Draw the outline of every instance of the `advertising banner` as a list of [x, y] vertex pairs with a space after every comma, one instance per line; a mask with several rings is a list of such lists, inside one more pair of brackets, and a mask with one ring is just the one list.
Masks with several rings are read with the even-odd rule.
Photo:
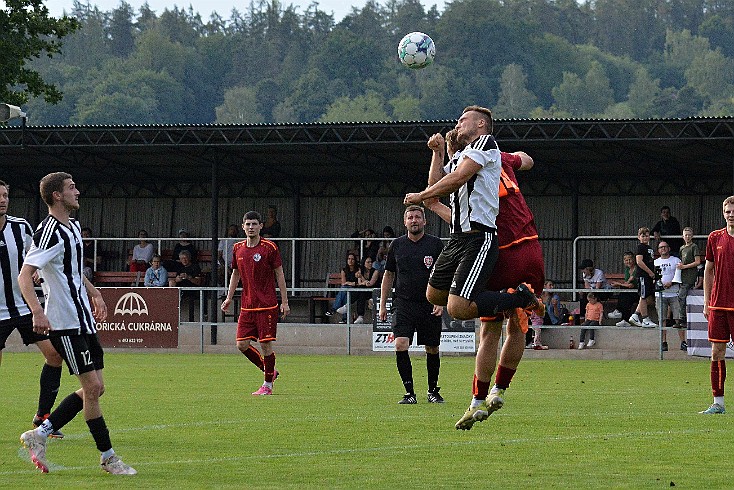
[[[440, 348], [440, 352], [462, 352], [475, 353], [476, 348], [475, 339], [475, 321], [463, 321], [453, 320], [444, 310]], [[388, 298], [386, 304], [388, 313], [386, 321], [379, 321], [379, 310], [380, 290], [376, 288], [373, 292], [373, 351], [395, 351], [394, 338], [392, 331], [392, 319], [393, 313], [392, 298]], [[409, 348], [410, 352], [419, 352], [424, 351], [424, 347], [416, 344], [416, 338], [414, 337]]]
[[[708, 339], [708, 322], [703, 313], [703, 290], [690, 290], [687, 299], [686, 316], [687, 314], [688, 329], [687, 333], [688, 355], [707, 357], [711, 357], [711, 345]], [[726, 358], [734, 358], [734, 346], [731, 340], [727, 345], [726, 354]]]
[[178, 348], [179, 310], [179, 294], [177, 288], [137, 288], [133, 287], [107, 288], [101, 287], [100, 291], [107, 307], [108, 315], [106, 320], [97, 324], [98, 336], [103, 347], [166, 348]]

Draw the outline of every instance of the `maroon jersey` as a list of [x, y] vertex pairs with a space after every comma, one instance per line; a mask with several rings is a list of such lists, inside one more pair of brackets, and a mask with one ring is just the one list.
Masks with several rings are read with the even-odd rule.
[[258, 244], [253, 247], [248, 247], [246, 240], [234, 243], [232, 258], [232, 268], [239, 271], [242, 284], [241, 309], [245, 311], [254, 311], [273, 308], [278, 306], [276, 293], [275, 270], [282, 266], [282, 261], [278, 248], [274, 242], [261, 238]]
[[709, 234], [706, 249], [706, 260], [714, 263], [715, 268], [713, 285], [709, 302], [709, 309], [730, 310], [734, 311], [734, 238], [728, 234], [726, 228], [713, 231]]
[[502, 168], [499, 193], [500, 211], [496, 220], [497, 232], [500, 248], [506, 248], [527, 240], [538, 240], [538, 234], [533, 215], [520, 191], [515, 172], [522, 164], [521, 156], [501, 152]]

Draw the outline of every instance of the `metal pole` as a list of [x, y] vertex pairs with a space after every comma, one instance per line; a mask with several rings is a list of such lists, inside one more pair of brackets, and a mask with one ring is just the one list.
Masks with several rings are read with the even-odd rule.
[[[211, 187], [212, 187], [211, 212], [211, 246], [212, 258], [210, 282], [214, 286], [218, 285], [218, 200], [219, 194], [217, 173], [218, 175], [218, 158], [214, 158], [212, 162]], [[216, 322], [217, 318], [217, 292], [213, 291], [210, 297], [210, 306], [209, 319], [211, 323], [211, 345], [217, 345], [217, 326]], [[201, 307], [203, 309], [203, 301], [200, 301]], [[200, 309], [200, 313], [204, 310]], [[200, 293], [200, 299], [202, 298]]]

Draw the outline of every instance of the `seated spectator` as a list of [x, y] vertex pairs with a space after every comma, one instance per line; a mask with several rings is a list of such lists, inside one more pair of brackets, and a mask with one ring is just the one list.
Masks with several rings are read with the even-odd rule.
[[280, 236], [281, 232], [281, 225], [277, 218], [277, 210], [274, 205], [270, 205], [267, 209], [266, 214], [266, 219], [264, 223], [260, 233], [261, 237], [268, 238], [276, 238]]
[[[623, 256], [624, 268], [624, 280], [611, 282], [612, 288], [625, 289], [637, 292], [639, 284], [637, 273], [637, 266], [635, 258], [635, 254], [631, 251], [626, 251]], [[633, 313], [639, 299], [638, 294], [628, 293], [619, 294], [617, 309], [607, 315], [611, 319], [623, 319], [615, 324], [620, 327], [628, 327], [633, 326], [626, 320]]]
[[680, 248], [684, 243], [681, 237], [682, 233], [681, 225], [677, 219], [671, 215], [671, 210], [669, 206], [663, 206], [660, 211], [661, 220], [656, 223], [651, 230], [654, 238], [658, 243], [661, 239], [661, 237], [668, 237], [667, 241], [671, 249], [671, 254], [677, 256], [678, 256]]
[[373, 263], [373, 267], [381, 274], [384, 272], [387, 256], [387, 252], [388, 248], [381, 246], [378, 250], [377, 257]]
[[[367, 256], [363, 258], [362, 267], [355, 274], [357, 281], [357, 287], [368, 288], [374, 288], [379, 279], [380, 273], [373, 266], [373, 262], [372, 258]], [[366, 311], [366, 304], [372, 296], [372, 292], [358, 292], [353, 295], [356, 303], [356, 309], [357, 317], [354, 323], [357, 324], [364, 323], [364, 315]]]
[[144, 281], [144, 287], [164, 287], [169, 284], [168, 277], [168, 273], [165, 268], [161, 266], [161, 256], [157, 254], [154, 254], [151, 260], [151, 266], [146, 271]]
[[[603, 313], [603, 305], [599, 302], [595, 293], [589, 292], [587, 295], [587, 303], [585, 311], [585, 321], [581, 324], [583, 327], [598, 326], [601, 324]], [[586, 347], [590, 348], [595, 345], [595, 329], [591, 328], [581, 328], [578, 349], [580, 350]], [[589, 335], [588, 343], [585, 342], [587, 332]]]
[[182, 250], [179, 255], [180, 266], [176, 272], [176, 276], [169, 280], [169, 286], [174, 287], [195, 287], [201, 285], [202, 280], [201, 275], [201, 271], [198, 265], [192, 262], [190, 252], [187, 250]]
[[174, 247], [172, 255], [172, 259], [163, 262], [163, 266], [169, 271], [178, 272], [181, 267], [180, 254], [183, 250], [189, 252], [190, 261], [195, 263], [198, 252], [192, 243], [188, 239], [190, 234], [183, 228], [178, 230], [179, 241]]
[[376, 240], [377, 236], [374, 230], [370, 229], [366, 229], [363, 237], [370, 240], [363, 241], [362, 253], [362, 257], [370, 257], [373, 261], [376, 260], [377, 254], [380, 247], [380, 242]]
[[[604, 272], [600, 269], [595, 267], [593, 261], [590, 259], [583, 259], [579, 268], [582, 270], [582, 277], [585, 289], [610, 289]], [[581, 311], [584, 311], [587, 304], [586, 293], [581, 293], [580, 298], [580, 307]], [[601, 301], [608, 298], [608, 295], [604, 293], [597, 293], [596, 298]]]
[[385, 226], [382, 231], [382, 236], [385, 240], [380, 243], [380, 247], [384, 247], [387, 250], [389, 247], [391, 242], [396, 236], [394, 230], [391, 226]]
[[[348, 252], [346, 260], [346, 264], [341, 271], [341, 287], [335, 298], [334, 304], [332, 309], [326, 312], [327, 317], [335, 313], [346, 314], [347, 310], [346, 304], [348, 295], [346, 290], [351, 287], [356, 287], [358, 282], [356, 274], [360, 269], [358, 262], [357, 255], [352, 252]], [[343, 317], [340, 323], [346, 323], [346, 317]]]
[[[231, 270], [232, 264], [232, 256], [234, 244], [238, 241], [240, 241], [239, 230], [242, 228], [235, 224], [230, 224], [227, 229], [226, 238], [219, 240], [218, 249], [218, 260], [220, 267], [219, 278], [221, 283], [225, 276], [225, 270], [227, 271]], [[226, 284], [226, 281], [222, 283]]]
[[[92, 239], [92, 230], [88, 227], [84, 227], [81, 229], [81, 233], [83, 240], [83, 255], [84, 259], [83, 270], [83, 274], [88, 280], [93, 281], [94, 273], [95, 270], [100, 268], [102, 257], [100, 253], [95, 254], [95, 243]], [[100, 252], [98, 248], [97, 252]]]
[[559, 295], [553, 292], [554, 282], [550, 280], [546, 280], [544, 284], [543, 301], [546, 307], [546, 314], [544, 320], [544, 324], [549, 325], [560, 325], [568, 321], [568, 313], [567, 309], [563, 307]]
[[133, 249], [130, 264], [130, 272], [147, 272], [147, 270], [154, 254], [154, 247], [152, 243], [147, 242], [148, 234], [146, 230], [140, 230], [138, 233], [138, 237], [140, 241]]

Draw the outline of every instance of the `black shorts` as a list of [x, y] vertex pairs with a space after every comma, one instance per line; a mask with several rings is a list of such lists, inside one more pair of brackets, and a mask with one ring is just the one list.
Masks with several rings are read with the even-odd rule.
[[104, 369], [104, 355], [102, 347], [98, 339], [97, 334], [78, 334], [76, 330], [62, 331], [52, 331], [50, 334], [51, 343], [64, 360], [69, 368], [70, 374], [77, 375], [87, 372]]
[[17, 328], [21, 336], [24, 345], [28, 345], [36, 343], [43, 340], [48, 340], [47, 336], [39, 334], [33, 331], [32, 315], [31, 314], [0, 321], [0, 350], [5, 348], [7, 339], [12, 333]]
[[420, 302], [402, 300], [396, 297], [394, 304], [396, 310], [393, 316], [393, 333], [395, 337], [406, 337], [412, 340], [414, 333], [417, 332], [417, 344], [432, 347], [436, 347], [440, 344], [442, 325], [442, 318], [431, 314], [433, 310], [433, 305], [426, 301]]
[[654, 290], [653, 279], [649, 277], [640, 277], [639, 280], [638, 291], [640, 298], [644, 299], [649, 297], [654, 296], [655, 291]]
[[433, 288], [443, 291], [447, 290], [452, 294], [472, 301], [479, 292], [485, 291], [488, 280], [491, 275], [498, 257], [499, 249], [496, 231], [482, 232], [454, 234], [440, 254], [430, 276], [429, 283]]

